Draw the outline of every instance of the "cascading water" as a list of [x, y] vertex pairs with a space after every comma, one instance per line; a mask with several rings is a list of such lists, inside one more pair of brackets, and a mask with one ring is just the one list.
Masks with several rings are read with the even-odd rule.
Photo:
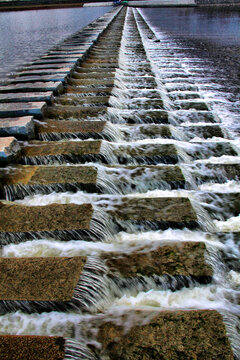
[[[24, 302], [2, 304], [2, 312], [17, 310], [14, 317], [12, 313], [0, 315], [1, 333], [37, 335], [58, 335], [68, 337], [70, 349], [65, 359], [71, 359], [71, 351], [81, 358], [92, 359], [101, 358], [97, 337], [98, 323], [112, 321], [117, 324], [126, 319], [124, 326], [129, 328], [131, 313], [135, 311], [150, 313], [165, 311], [210, 309], [217, 310], [222, 315], [236, 359], [240, 359], [240, 350], [237, 344], [240, 312], [239, 303], [240, 268], [238, 263], [239, 253], [237, 237], [240, 227], [237, 200], [239, 192], [238, 179], [227, 166], [239, 164], [239, 143], [230, 123], [226, 122], [223, 114], [227, 100], [215, 101], [221, 94], [216, 85], [212, 85], [210, 94], [206, 83], [212, 84], [212, 76], [203, 81], [197, 74], [207, 66], [202, 59], [188, 58], [185, 54], [189, 49], [179, 45], [170, 37], [153, 29], [139, 10], [129, 8], [120, 13], [119, 21], [111, 25], [116, 37], [112, 38], [110, 30], [94, 46], [84, 61], [76, 69], [75, 77], [70, 79], [67, 87], [68, 97], [56, 97], [55, 102], [64, 108], [64, 103], [82, 106], [82, 100], [86, 97], [92, 109], [95, 100], [102, 107], [102, 97], [108, 98], [106, 111], [98, 116], [89, 118], [91, 122], [107, 121], [105, 128], [95, 136], [94, 132], [82, 133], [53, 132], [38, 134], [39, 142], [33, 146], [41, 146], [41, 142], [59, 147], [75, 138], [73, 146], [88, 142], [94, 145], [96, 139], [104, 139], [96, 153], [76, 155], [71, 151], [55, 155], [50, 153], [28, 156], [22, 159], [22, 163], [38, 166], [56, 168], [60, 166], [67, 168], [79, 166], [79, 172], [91, 168], [96, 172], [94, 187], [87, 191], [75, 180], [70, 178], [66, 183], [49, 180], [49, 184], [5, 184], [5, 197], [16, 205], [30, 207], [57, 204], [91, 204], [94, 210], [88, 230], [81, 231], [67, 230], [59, 240], [52, 231], [32, 235], [32, 240], [24, 233], [8, 234], [12, 241], [1, 248], [1, 256], [6, 258], [29, 257], [44, 257], [87, 256], [88, 260], [73, 295], [71, 312], [67, 313], [57, 304], [46, 304], [49, 314], [26, 314], [32, 312]], [[168, 256], [175, 251], [183, 256], [185, 246], [200, 246], [200, 254], [204, 253], [199, 274], [195, 275], [195, 269], [188, 270], [189, 261], [197, 262], [201, 256], [192, 254], [188, 248], [186, 269], [179, 271], [157, 273], [167, 257], [161, 253], [156, 261], [155, 253], [173, 247]], [[88, 83], [84, 80], [92, 71], [92, 77], [104, 71], [104, 81]], [[110, 41], [114, 47], [110, 57], [104, 48]], [[143, 271], [137, 259], [142, 257], [147, 263]], [[94, 337], [85, 331], [86, 322]], [[133, 272], [125, 274], [126, 263]], [[40, 311], [41, 304], [36, 305], [33, 311]], [[73, 120], [72, 112], [69, 117], [65, 115], [69, 122]], [[71, 100], [71, 92], [79, 93]], [[78, 78], [78, 74], [87, 74], [82, 77]], [[119, 267], [119, 257], [123, 262]], [[76, 115], [75, 121], [81, 121]]]

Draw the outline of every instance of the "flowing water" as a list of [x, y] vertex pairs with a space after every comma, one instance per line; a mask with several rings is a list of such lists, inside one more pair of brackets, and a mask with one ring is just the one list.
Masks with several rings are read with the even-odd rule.
[[[221, 50], [217, 44], [239, 46], [239, 16], [237, 12], [228, 22], [228, 32], [233, 33], [237, 29], [231, 44], [228, 34], [224, 40], [214, 36], [214, 29], [223, 23], [226, 28], [222, 13], [215, 19], [212, 28], [206, 15], [208, 10], [174, 9], [141, 10], [128, 8], [120, 23], [114, 46], [118, 46], [118, 58], [111, 93], [107, 94], [105, 85], [95, 85], [91, 89], [98, 89], [100, 99], [97, 105], [104, 109], [86, 119], [107, 121], [109, 125], [103, 137], [99, 155], [82, 161], [84, 166], [92, 166], [97, 169], [97, 192], [89, 192], [79, 189], [73, 192], [56, 187], [6, 187], [6, 197], [18, 204], [30, 206], [43, 206], [55, 203], [62, 204], [77, 204], [92, 203], [95, 214], [92, 223], [94, 236], [84, 240], [76, 233], [69, 232], [67, 241], [61, 241], [52, 234], [43, 238], [23, 239], [2, 247], [1, 256], [10, 257], [88, 256], [88, 263], [75, 295], [81, 304], [82, 311], [75, 309], [67, 314], [53, 311], [42, 314], [25, 314], [21, 312], [3, 314], [0, 319], [2, 333], [15, 334], [61, 335], [76, 338], [86, 344], [96, 345], [96, 340], [87, 337], [81, 325], [87, 323], [94, 334], [96, 321], [115, 319], [117, 323], [121, 316], [131, 310], [153, 312], [182, 309], [214, 309], [222, 314], [236, 358], [240, 360], [240, 350], [237, 329], [239, 325], [240, 308], [239, 304], [240, 286], [239, 237], [240, 228], [239, 189], [239, 159], [240, 145], [238, 133], [239, 125], [239, 95], [236, 89], [240, 81], [234, 77], [236, 70], [229, 73], [221, 56]], [[186, 242], [198, 242], [206, 245], [205, 261], [212, 266], [214, 274], [211, 282], [203, 282], [192, 276], [157, 275], [128, 278], [117, 276], [108, 279], [106, 266], [100, 256], [118, 252], [127, 255], [154, 251], [163, 246]], [[197, 216], [195, 225], [180, 226], [160, 225], [153, 221], [135, 221], [116, 219], [114, 214], [136, 201], [158, 200], [163, 198], [188, 199]], [[41, 155], [23, 158], [24, 164], [60, 165], [69, 166], [80, 162], [72, 157]], [[84, 138], [81, 133], [43, 133], [41, 140], [65, 142], [71, 140], [78, 144]], [[162, 175], [174, 170], [177, 164], [181, 172], [182, 180], [176, 179], [176, 174], [169, 180]], [[205, 22], [209, 23], [199, 37], [199, 26]], [[213, 50], [206, 57], [207, 44], [212, 43]], [[104, 106], [103, 96], [109, 96], [108, 105]], [[216, 65], [213, 59], [214, 54], [220, 54]], [[127, 318], [124, 326], [129, 327], [132, 320]], [[73, 94], [69, 94], [66, 101], [72, 101]], [[86, 96], [95, 97], [89, 90]], [[156, 211], [152, 203], [149, 210]], [[78, 90], [86, 85], [77, 85]], [[165, 150], [173, 149], [171, 154]]]

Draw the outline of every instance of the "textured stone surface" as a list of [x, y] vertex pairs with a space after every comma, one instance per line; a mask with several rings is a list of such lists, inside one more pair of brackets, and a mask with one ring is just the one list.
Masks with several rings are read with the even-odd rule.
[[55, 82], [64, 81], [65, 77], [66, 76], [64, 74], [60, 75], [53, 74], [55, 75], [47, 75], [29, 76], [24, 76], [18, 77], [13, 80], [11, 80], [11, 84], [27, 83], [46, 82]]
[[[110, 360], [151, 360], [155, 359], [168, 360], [215, 360], [219, 359], [226, 360], [234, 360], [234, 358], [226, 332], [221, 315], [217, 311], [203, 310], [197, 310], [195, 311], [167, 311], [161, 312], [147, 324], [138, 327], [141, 320], [140, 313], [138, 314], [140, 319], [129, 331], [124, 331], [124, 328], [109, 322], [101, 326], [98, 339], [102, 345], [100, 356], [108, 355]], [[135, 314], [135, 321], [139, 317]]]
[[125, 277], [130, 277], [140, 275], [150, 276], [154, 274], [159, 275], [167, 274], [171, 275], [200, 276], [212, 276], [213, 274], [212, 268], [205, 261], [205, 254], [206, 248], [204, 243], [186, 242], [178, 242], [170, 245], [161, 246], [154, 250], [152, 250], [128, 254], [114, 253], [110, 253], [102, 256], [111, 272], [120, 274]]
[[1, 278], [0, 289], [0, 300], [16, 300], [39, 301], [71, 301], [74, 291], [79, 280], [84, 266], [86, 262], [86, 257], [54, 257], [37, 258], [0, 258], [0, 274]]
[[49, 337], [45, 336], [18, 336], [2, 335], [0, 338], [0, 358], [6, 360], [63, 360], [65, 356], [64, 345], [65, 347], [65, 342], [64, 338], [60, 337], [53, 336]]
[[48, 91], [44, 92], [29, 92], [23, 93], [25, 92], [15, 93], [6, 93], [0, 94], [0, 103], [4, 103], [19, 102], [36, 102], [40, 101], [41, 102], [46, 101], [50, 101], [52, 97], [52, 93], [51, 91]]
[[17, 161], [20, 155], [20, 146], [16, 139], [13, 137], [7, 137], [3, 138], [0, 138], [0, 164], [6, 164], [12, 161]]
[[0, 92], [1, 94], [6, 93], [33, 92], [38, 92], [36, 91], [42, 92], [46, 92], [53, 91], [57, 93], [61, 93], [63, 90], [63, 86], [62, 82], [48, 82], [44, 83], [40, 82], [35, 82], [37, 83], [30, 83], [18, 84], [12, 85], [0, 86]]
[[106, 124], [106, 121], [77, 121], [65, 120], [67, 121], [61, 120], [62, 121], [54, 120], [47, 120], [46, 122], [36, 123], [36, 128], [39, 134], [40, 133], [81, 133], [85, 134], [90, 133], [102, 133]]
[[166, 198], [130, 198], [124, 197], [120, 204], [114, 204], [114, 210], [109, 211], [113, 216], [119, 219], [124, 221], [128, 220], [137, 221], [170, 222], [177, 223], [186, 223], [190, 222], [197, 221], [197, 216], [188, 198]]
[[96, 184], [97, 178], [97, 168], [88, 166], [36, 166], [20, 165], [12, 168], [0, 171], [0, 180], [3, 185], [14, 185], [18, 184], [27, 185], [41, 185], [73, 183], [92, 184]]
[[38, 156], [61, 155], [82, 155], [95, 154], [99, 154], [101, 145], [101, 141], [70, 141], [54, 142], [48, 141], [50, 142], [31, 141], [28, 146], [24, 147], [22, 150], [22, 156]]
[[25, 206], [6, 201], [2, 201], [0, 204], [0, 232], [35, 232], [44, 231], [67, 230], [85, 230], [89, 229], [93, 211], [92, 205], [88, 204], [79, 205], [71, 204], [53, 204], [45, 206]]
[[41, 117], [43, 112], [46, 107], [46, 103], [44, 102], [22, 102], [10, 103], [6, 102], [8, 103], [0, 103], [0, 118], [11, 117], [16, 117], [28, 115], [32, 115], [36, 116]]
[[33, 119], [30, 115], [25, 117], [13, 118], [8, 118], [0, 119], [0, 136], [13, 136], [17, 138], [18, 139], [29, 139], [34, 137], [34, 126]]

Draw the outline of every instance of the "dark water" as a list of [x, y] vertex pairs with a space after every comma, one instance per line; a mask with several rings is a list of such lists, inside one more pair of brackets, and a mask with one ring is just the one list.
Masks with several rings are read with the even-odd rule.
[[9, 12], [0, 12], [0, 82], [6, 79], [8, 73], [14, 71], [16, 67], [37, 57], [44, 53], [51, 47], [71, 34], [79, 30], [95, 19], [111, 9], [111, 7], [93, 7], [91, 8], [76, 8], [62, 9], [40, 10]]
[[[239, 107], [240, 94], [240, 11], [236, 9], [226, 8], [172, 8], [152, 9], [140, 9], [143, 15], [155, 30], [157, 36], [167, 36], [183, 49], [185, 47], [189, 49], [182, 52], [188, 57], [199, 58], [206, 61], [205, 74], [207, 68], [215, 73], [216, 79], [222, 82], [221, 86], [225, 86], [227, 90], [231, 85], [235, 86], [234, 93], [233, 102], [237, 99]], [[222, 80], [219, 78], [221, 73]]]
[[146, 18], [150, 20], [151, 24], [157, 29], [162, 31], [166, 31], [172, 34], [172, 35], [192, 38], [202, 40], [207, 40], [220, 45], [240, 45], [240, 10], [228, 9], [196, 8], [157, 8], [152, 9], [143, 9], [142, 12]]

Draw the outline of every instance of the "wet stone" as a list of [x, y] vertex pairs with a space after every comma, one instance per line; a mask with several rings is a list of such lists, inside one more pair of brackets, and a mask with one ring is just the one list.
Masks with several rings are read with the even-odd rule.
[[36, 166], [20, 165], [18, 166], [0, 170], [0, 182], [2, 187], [8, 187], [8, 197], [11, 192], [12, 199], [21, 198], [27, 195], [35, 193], [50, 193], [53, 191], [61, 191], [65, 190], [74, 191], [81, 189], [86, 191], [97, 192], [97, 168], [88, 166], [46, 166]]
[[67, 66], [69, 67], [59, 68], [55, 69], [57, 68], [37, 69], [29, 69], [27, 68], [17, 74], [18, 77], [32, 76], [47, 75], [64, 74], [68, 74], [71, 70], [72, 66]]
[[94, 87], [97, 86], [103, 86], [110, 87], [114, 86], [114, 81], [112, 78], [106, 79], [78, 79], [68, 78], [66, 82], [72, 86], [84, 86], [89, 85]]
[[24, 139], [30, 139], [34, 137], [34, 132], [35, 134], [33, 119], [30, 115], [25, 117], [13, 118], [8, 118], [0, 119], [0, 136], [12, 136], [16, 138], [21, 140]]
[[109, 96], [87, 96], [81, 97], [76, 94], [69, 94], [67, 95], [63, 95], [59, 96], [56, 98], [54, 100], [55, 103], [59, 103], [63, 105], [80, 105], [89, 106], [89, 104], [94, 105], [100, 104], [98, 105], [101, 106], [107, 106], [109, 101]]
[[26, 146], [22, 150], [22, 156], [27, 158], [32, 157], [40, 158], [43, 157], [49, 157], [53, 156], [57, 161], [57, 157], [65, 156], [65, 159], [70, 161], [72, 158], [73, 162], [75, 157], [77, 162], [82, 161], [93, 160], [101, 157], [100, 155], [101, 141], [95, 140], [97, 141], [60, 141], [56, 142], [50, 141], [32, 141]]
[[147, 222], [151, 222], [160, 228], [168, 226], [177, 227], [181, 227], [185, 226], [190, 227], [196, 227], [198, 220], [197, 216], [188, 198], [152, 198], [131, 198], [123, 197], [121, 200], [121, 204], [114, 204], [112, 210], [108, 210], [108, 212], [114, 219], [122, 221], [130, 221], [139, 224]]
[[59, 75], [53, 74], [55, 75], [30, 76], [23, 76], [16, 78], [13, 80], [11, 80], [10, 84], [30, 83], [43, 82], [57, 82], [61, 81], [62, 83], [65, 79], [65, 74]]
[[11, 162], [18, 161], [20, 158], [20, 153], [21, 151], [20, 146], [16, 139], [13, 137], [7, 137], [3, 138], [0, 138], [0, 164], [5, 165]]
[[225, 138], [224, 133], [220, 126], [214, 124], [210, 126], [209, 125], [203, 126], [195, 125], [197, 126], [182, 126], [180, 129], [186, 134], [187, 132], [187, 136], [191, 138], [194, 138], [195, 136], [200, 137], [205, 139], [215, 137], [221, 137]]
[[106, 121], [76, 121], [66, 120], [68, 121], [60, 120], [62, 121], [54, 120], [47, 120], [47, 122], [36, 123], [36, 129], [39, 134], [63, 133], [77, 133], [82, 134], [86, 136], [89, 134], [89, 136], [93, 136], [96, 132], [96, 136], [102, 134], [106, 125]]
[[68, 86], [65, 90], [66, 93], [69, 94], [85, 94], [88, 96], [110, 96], [112, 91], [112, 87], [107, 87], [95, 88], [90, 86], [86, 86], [78, 87]]
[[187, 110], [192, 109], [201, 110], [199, 111], [209, 110], [209, 109], [206, 103], [202, 101], [194, 101], [178, 100], [180, 101], [175, 101], [174, 104], [177, 108]]
[[18, 84], [12, 85], [0, 86], [0, 94], [9, 93], [14, 93], [25, 92], [23, 93], [30, 92], [47, 92], [52, 91], [57, 94], [63, 92], [63, 86], [62, 82], [37, 82], [35, 83], [30, 83]]
[[10, 93], [0, 94], [0, 103], [4, 103], [21, 102], [43, 102], [45, 101], [50, 102], [52, 97], [52, 92], [50, 91], [48, 92], [35, 92], [37, 93], [31, 92], [27, 93], [29, 92], [23, 93], [25, 92], [15, 93]]
[[0, 300], [52, 301], [68, 301], [72, 299], [74, 291], [78, 283], [86, 261], [86, 257], [51, 257], [41, 258], [37, 257], [35, 258], [0, 258], [0, 265], [1, 282], [0, 287]]
[[113, 149], [113, 153], [119, 158], [120, 163], [132, 162], [133, 158], [139, 164], [158, 164], [160, 163], [175, 164], [179, 161], [180, 155], [175, 145], [171, 144], [139, 144], [134, 146], [128, 145], [120, 145]]
[[44, 102], [17, 102], [15, 103], [0, 103], [0, 118], [12, 117], [16, 117], [28, 115], [32, 115], [36, 117], [42, 117], [42, 115], [46, 108], [46, 103]]
[[171, 275], [177, 275], [201, 277], [211, 277], [213, 274], [212, 268], [205, 262], [205, 255], [206, 247], [204, 243], [192, 242], [177, 242], [170, 245], [160, 245], [157, 249], [146, 252], [146, 248], [144, 248], [138, 252], [128, 254], [114, 253], [110, 253], [102, 256], [111, 272], [119, 274], [124, 277], [132, 277], [140, 275], [148, 276], [168, 274]]
[[0, 358], [6, 360], [24, 360], [36, 359], [36, 353], [38, 360], [64, 360], [65, 356], [65, 342], [64, 338], [55, 336], [27, 336], [5, 335], [0, 335]]
[[89, 108], [79, 105], [80, 106], [63, 105], [56, 105], [50, 106], [45, 110], [44, 114], [46, 118], [60, 119], [75, 118], [79, 120], [87, 118], [95, 117], [95, 118], [106, 113], [107, 109], [106, 105], [105, 107], [101, 107], [95, 106]]
[[98, 72], [93, 72], [95, 71], [85, 73], [81, 72], [74, 71], [71, 75], [74, 79], [99, 79], [110, 78], [114, 78], [115, 76], [115, 72], [102, 72], [104, 71]]
[[54, 204], [43, 206], [26, 206], [6, 201], [2, 201], [0, 204], [0, 237], [4, 239], [4, 233], [44, 232], [48, 232], [68, 230], [86, 230], [90, 229], [90, 223], [92, 218], [93, 210], [92, 206], [89, 204], [78, 205], [72, 204]]
[[56, 64], [61, 66], [64, 67], [67, 65], [65, 64], [74, 64], [77, 60], [74, 58], [69, 57], [62, 59], [44, 59], [46, 58], [41, 59], [41, 58], [33, 63], [33, 65], [37, 65]]
[[209, 310], [194, 310], [192, 311], [164, 311], [157, 314], [153, 317], [151, 314], [140, 312], [130, 315], [130, 319], [135, 319], [135, 323], [133, 323], [131, 328], [126, 331], [123, 326], [117, 325], [111, 322], [104, 323], [100, 328], [98, 335], [98, 340], [103, 347], [99, 351], [101, 357], [107, 356], [111, 360], [125, 360], [148, 359], [176, 360], [180, 359], [189, 360], [195, 359], [210, 360], [220, 359], [229, 360], [235, 359], [228, 339], [222, 317], [217, 311]]

